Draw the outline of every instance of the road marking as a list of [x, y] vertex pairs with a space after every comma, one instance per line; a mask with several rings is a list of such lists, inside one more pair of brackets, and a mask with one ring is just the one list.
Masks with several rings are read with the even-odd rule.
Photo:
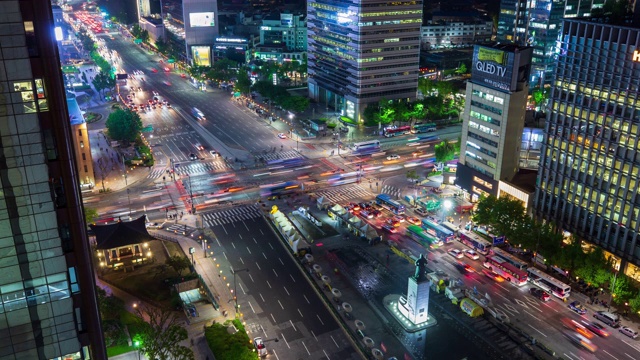
[[516, 315], [516, 313], [512, 312], [509, 310], [505, 308], [500, 305], [496, 305], [496, 307], [501, 307], [501, 309], [503, 312], [507, 312], [513, 315]]
[[263, 231], [260, 229], [258, 230], [260, 231], [262, 235], [264, 235]]
[[295, 331], [298, 331], [294, 324], [293, 323], [291, 319], [290, 322]]
[[266, 255], [263, 251], [262, 253], [265, 259], [267, 259]]
[[336, 341], [331, 334], [330, 336], [337, 348], [339, 348], [339, 346]]
[[272, 288], [269, 282], [270, 281], [266, 281], [266, 282], [270, 289], [271, 288]]
[[523, 307], [528, 309], [530, 307], [523, 301], [519, 299], [515, 298], [514, 297], [514, 301], [519, 305]]
[[558, 313], [560, 312], [548, 304], [547, 303], [543, 303], [544, 306], [546, 306], [556, 312]]
[[542, 322], [543, 321], [539, 318], [535, 316], [528, 311], [526, 310], [522, 310], [531, 316], [532, 317]]
[[318, 342], [318, 341], [317, 337], [313, 331], [312, 329], [311, 331], [312, 335], [313, 335], [317, 342]]
[[284, 264], [283, 262], [280, 257], [279, 260], [280, 261], [283, 266]]
[[625, 354], [626, 356], [630, 358], [635, 360], [635, 358], [626, 353]]
[[304, 341], [301, 341], [303, 345], [304, 346], [306, 351], [307, 351], [308, 355], [311, 355], [308, 349], [304, 343]]
[[324, 353], [328, 360], [330, 360], [330, 358], [324, 349], [323, 348], [323, 353]]
[[277, 278], [278, 276], [278, 275], [276, 271], [274, 270], [276, 269], [272, 269], [274, 273], [276, 276]]
[[547, 337], [547, 335], [546, 335], [536, 328], [529, 324], [527, 324], [528, 326], [539, 333], [545, 337]]
[[299, 312], [299, 313], [302, 318], [303, 316], [303, 315], [299, 309], [296, 310]]
[[257, 240], [254, 238], [253, 237], [254, 243], [258, 244], [257, 243]]
[[324, 325], [325, 325], [321, 318], [320, 318], [318, 314], [317, 313], [317, 317], [323, 326]]
[[253, 307], [252, 306], [251, 302], [249, 300], [248, 303], [254, 314], [256, 313]]
[[511, 300], [506, 297], [500, 294], [496, 294], [499, 296], [508, 301], [509, 301]]
[[231, 243], [233, 248], [235, 249], [235, 245], [233, 241]]
[[272, 250], [274, 250], [274, 248], [271, 243], [268, 243]]
[[510, 304], [505, 303], [501, 305], [507, 309], [508, 309], [512, 312], [519, 314], [521, 313], [514, 307], [514, 306]]
[[255, 282], [250, 273], [249, 276], [253, 283], [254, 282]]
[[277, 301], [283, 310], [284, 310], [284, 308], [280, 301], [281, 300], [277, 300]]
[[242, 234], [238, 234], [238, 237], [241, 239], [243, 239], [241, 235]]
[[619, 360], [619, 359], [611, 354], [605, 350], [603, 349], [602, 351], [613, 358], [617, 360]]
[[259, 293], [259, 295], [261, 298], [264, 303], [265, 301], [265, 300], [261, 293]]
[[[275, 349], [274, 348], [273, 352], [276, 357], [277, 360], [279, 360], [279, 358], [277, 354], [276, 353]], [[265, 336], [266, 338], [266, 335]]]
[[502, 288], [503, 289], [508, 292], [510, 292], [510, 290], [505, 287], [504, 287], [501, 285], [496, 283], [497, 286]]
[[[285, 337], [284, 338], [284, 334], [281, 333], [281, 335], [283, 338], [283, 339], [290, 350], [290, 347]], [[273, 315], [272, 316], [273, 318]], [[275, 323], [275, 320], [274, 321]]]
[[216, 240], [218, 244], [218, 246], [221, 246], [221, 244], [218, 238], [216, 238]]
[[245, 222], [243, 220], [243, 224], [247, 230], [248, 231], [250, 231]]
[[291, 277], [293, 282], [296, 282], [293, 276], [292, 275], [291, 273], [290, 276]]
[[303, 296], [307, 302], [309, 305], [310, 303], [310, 301], [305, 297], [307, 296], [303, 294]]
[[266, 333], [266, 332], [261, 324], [260, 323], [260, 328], [261, 328], [265, 336], [265, 338], [269, 338], [268, 337]]
[[227, 252], [223, 252], [223, 254], [226, 260], [228, 260], [226, 253]]
[[242, 286], [241, 282], [240, 284], [239, 284], [244, 295], [245, 294], [246, 296], [246, 293], [243, 287]]
[[250, 249], [247, 245], [247, 249], [250, 255], [251, 254], [252, 254]]
[[244, 266], [244, 262], [242, 258], [240, 256], [239, 259], [242, 263]]
[[257, 266], [260, 271], [261, 269], [259, 265], [258, 262], [256, 262], [256, 266]]
[[565, 353], [562, 354], [567, 357], [572, 360], [573, 360], [573, 357], [572, 357]]
[[286, 287], [283, 286], [284, 289], [288, 296], [289, 295], [290, 297], [290, 294], [286, 288]]
[[225, 232], [225, 234], [229, 235], [228, 234], [228, 233], [224, 225], [221, 225], [223, 229]]

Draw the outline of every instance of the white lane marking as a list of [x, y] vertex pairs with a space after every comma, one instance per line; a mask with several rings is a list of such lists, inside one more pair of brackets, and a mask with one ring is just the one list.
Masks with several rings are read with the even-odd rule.
[[291, 277], [293, 282], [296, 282], [293, 276], [292, 275], [291, 273], [290, 276]]
[[241, 290], [243, 293], [244, 294], [246, 295], [246, 293], [243, 287], [242, 288], [242, 284], [240, 282], [239, 286], [240, 284]]
[[251, 253], [252, 255], [251, 251], [247, 245], [247, 249], [250, 255]]
[[625, 354], [626, 356], [634, 360], [635, 360], [635, 358], [626, 353]]
[[339, 348], [339, 346], [335, 339], [334, 339], [332, 335], [330, 335], [330, 336], [337, 348]]
[[297, 331], [297, 329], [293, 323], [291, 319], [290, 322], [295, 331]]
[[263, 231], [260, 229], [258, 230], [260, 231], [262, 235], [264, 235]]
[[253, 283], [254, 282], [255, 282], [250, 273], [249, 276]]
[[272, 250], [274, 250], [274, 248], [271, 243], [268, 243]]
[[243, 220], [243, 224], [247, 230], [248, 231], [250, 231], [248, 227], [244, 221]]
[[267, 259], [267, 257], [265, 253], [263, 251], [262, 253], [265, 259]]
[[324, 353], [328, 360], [330, 360], [330, 358], [324, 349], [323, 348], [323, 353]]
[[281, 335], [289, 349], [290, 349], [290, 347], [285, 337], [284, 338], [284, 334], [281, 333]]
[[572, 360], [573, 360], [573, 357], [572, 357], [565, 353], [562, 354], [567, 357]]
[[226, 253], [227, 252], [223, 252], [223, 254], [226, 260], [228, 260]]
[[269, 338], [268, 337], [265, 330], [264, 329], [262, 325], [260, 325], [260, 327], [262, 330], [265, 336], [265, 338]]
[[313, 331], [312, 329], [311, 332], [312, 334], [318, 343], [319, 340], [317, 338], [317, 337]]
[[506, 297], [500, 294], [496, 294], [499, 296], [508, 301], [509, 301], [511, 300]]
[[307, 296], [303, 294], [303, 296], [307, 302], [309, 305], [310, 303], [310, 301], [305, 297]]
[[501, 285], [496, 283], [497, 286], [502, 288], [503, 289], [508, 292], [510, 292], [510, 290], [505, 287], [504, 287]]
[[279, 262], [280, 261], [283, 266], [284, 264], [281, 258], [279, 258]]
[[281, 300], [277, 300], [277, 301], [283, 310], [284, 310], [284, 308], [280, 301]]
[[235, 245], [233, 241], [231, 243], [233, 248], [235, 249]]
[[239, 258], [243, 265], [244, 265], [244, 262], [242, 258], [240, 256]]
[[278, 277], [278, 275], [276, 271], [274, 270], [276, 269], [272, 269], [276, 277]]
[[[276, 353], [275, 349], [274, 348], [273, 352], [276, 357], [277, 360], [279, 360], [279, 358], [277, 354]], [[265, 337], [267, 337], [266, 334]]]
[[522, 310], [531, 316], [532, 317], [542, 322], [543, 321], [539, 318], [533, 315], [533, 314], [526, 310]]
[[250, 301], [248, 303], [254, 314], [255, 314], [255, 311]]
[[317, 317], [322, 324], [323, 325], [325, 325], [321, 318], [320, 318], [318, 314], [317, 313]]
[[619, 360], [619, 359], [611, 354], [605, 350], [603, 349], [602, 351], [613, 358], [617, 360]]
[[272, 320], [275, 321], [273, 322], [277, 324], [277, 323], [272, 313], [270, 314], [272, 318]]
[[306, 351], [307, 351], [308, 355], [311, 355], [307, 347], [306, 348], [306, 344], [304, 344], [304, 341], [301, 341], [303, 345], [304, 346]]
[[539, 333], [545, 337], [547, 337], [547, 335], [546, 335], [536, 328], [529, 324], [527, 324], [528, 326]]
[[253, 237], [254, 243], [258, 244], [257, 243], [257, 240], [254, 238]]
[[269, 282], [270, 281], [266, 281], [266, 282], [270, 289], [271, 288], [272, 288]]
[[256, 266], [257, 266], [260, 271], [261, 269], [258, 263], [256, 261]]
[[228, 234], [228, 233], [224, 225], [222, 225], [222, 227], [225, 232], [225, 234], [229, 235]]
[[259, 293], [259, 295], [261, 298], [264, 303], [265, 301], [265, 300], [261, 293]]
[[286, 288], [286, 287], [283, 286], [284, 289], [288, 296], [289, 295], [290, 297], [290, 294]]

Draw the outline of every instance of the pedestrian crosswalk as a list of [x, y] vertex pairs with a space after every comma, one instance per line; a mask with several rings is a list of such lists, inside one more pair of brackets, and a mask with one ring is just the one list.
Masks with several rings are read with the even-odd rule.
[[[202, 162], [181, 163], [178, 167], [175, 168], [175, 173], [179, 175], [183, 175], [187, 174], [192, 175], [196, 175], [205, 174], [213, 171], [220, 170], [225, 170], [230, 168], [225, 162], [221, 160], [216, 161]], [[166, 174], [166, 168], [153, 168], [150, 172], [147, 177], [153, 179], [160, 178]]]
[[284, 159], [300, 158], [301, 156], [297, 151], [293, 150], [290, 150], [286, 151], [280, 151], [270, 152], [266, 154], [256, 154], [257, 159], [262, 159], [267, 162], [275, 160]]
[[346, 187], [323, 189], [314, 193], [318, 197], [323, 197], [327, 200], [332, 203], [346, 203], [350, 201], [363, 199], [367, 199], [373, 197], [373, 193], [359, 185], [350, 185]]
[[172, 225], [165, 227], [164, 230], [174, 233], [179, 234], [187, 235], [195, 231], [197, 229], [195, 228], [181, 224], [172, 224]]
[[381, 190], [382, 195], [383, 194], [387, 194], [398, 199], [401, 198], [401, 193], [400, 189], [397, 188], [392, 186], [384, 185]]
[[236, 207], [223, 210], [218, 210], [210, 212], [202, 213], [203, 222], [205, 227], [211, 227], [221, 225], [225, 225], [234, 222], [242, 221], [251, 219], [261, 217], [260, 209], [256, 204]]

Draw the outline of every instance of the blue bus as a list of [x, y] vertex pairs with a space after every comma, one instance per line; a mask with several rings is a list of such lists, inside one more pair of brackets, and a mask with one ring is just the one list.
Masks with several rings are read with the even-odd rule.
[[444, 243], [448, 243], [452, 242], [455, 238], [454, 233], [450, 230], [442, 226], [432, 222], [426, 219], [422, 219], [422, 228], [430, 235], [435, 237], [440, 240]]
[[389, 195], [385, 194], [381, 194], [376, 197], [376, 203], [381, 206], [389, 210], [397, 215], [401, 215], [405, 213], [405, 206], [392, 199]]
[[287, 181], [289, 182], [284, 182], [275, 184], [263, 185], [260, 186], [260, 192], [261, 196], [283, 195], [292, 193], [296, 191], [296, 190], [300, 188], [300, 184], [296, 182], [292, 181]]

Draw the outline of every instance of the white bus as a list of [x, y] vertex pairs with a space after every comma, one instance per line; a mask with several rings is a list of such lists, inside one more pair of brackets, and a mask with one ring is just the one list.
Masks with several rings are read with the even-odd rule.
[[493, 249], [493, 253], [498, 256], [502, 258], [517, 268], [521, 270], [526, 270], [528, 267], [528, 263], [503, 250], [495, 247]]
[[459, 235], [459, 227], [447, 221], [443, 221], [445, 222], [441, 222], [440, 225], [452, 231], [457, 238]]
[[380, 142], [377, 140], [374, 140], [370, 141], [354, 143], [352, 146], [353, 151], [373, 150], [381, 148], [380, 147]]
[[528, 276], [528, 280], [542, 289], [548, 292], [561, 299], [564, 299], [569, 297], [571, 290], [570, 286], [535, 268], [527, 268]]

